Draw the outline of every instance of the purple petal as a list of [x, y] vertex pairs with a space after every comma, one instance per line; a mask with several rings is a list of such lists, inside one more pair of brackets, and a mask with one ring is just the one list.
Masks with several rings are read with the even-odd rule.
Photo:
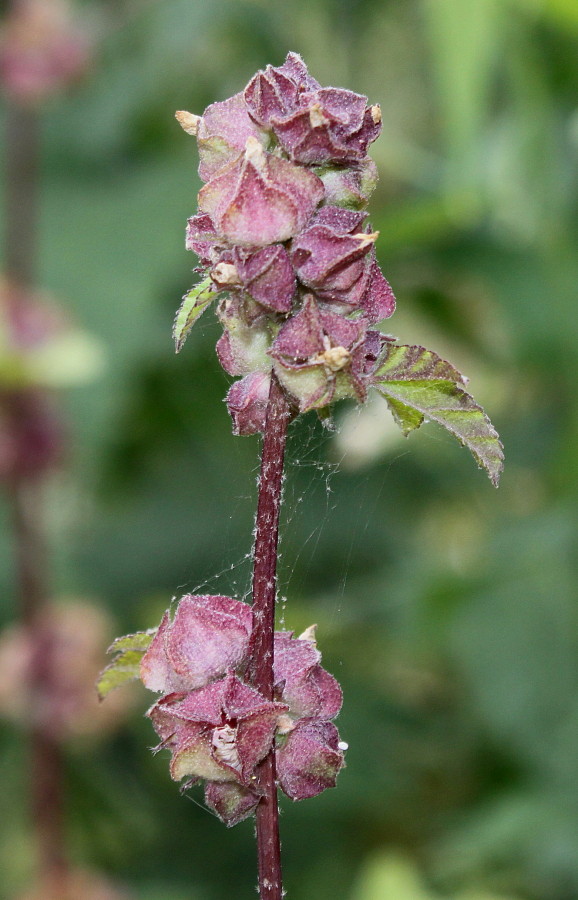
[[335, 786], [337, 774], [344, 765], [344, 757], [338, 746], [339, 736], [336, 728], [332, 723], [314, 719], [303, 719], [288, 736], [285, 743], [277, 752], [277, 770], [280, 786], [289, 797], [295, 800], [299, 800], [315, 796], [327, 788]]
[[283, 65], [279, 67], [267, 66], [265, 70], [257, 73], [249, 83], [244, 93], [244, 99], [251, 116], [260, 124], [270, 128], [272, 118], [286, 116], [297, 108], [300, 95], [305, 91], [315, 90], [321, 86], [310, 76], [303, 60], [296, 53], [289, 53]]
[[302, 717], [313, 717], [320, 716], [331, 718], [338, 714], [342, 701], [342, 692], [336, 680], [319, 665], [321, 656], [314, 642], [301, 638], [294, 638], [292, 632], [276, 632], [275, 637], [274, 670], [276, 689], [284, 702], [288, 703], [292, 715]]
[[370, 322], [376, 322], [389, 317], [394, 313], [396, 305], [395, 297], [391, 288], [388, 282], [383, 275], [377, 261], [373, 258], [369, 276], [369, 281], [367, 290], [360, 304], [364, 310]]
[[206, 214], [200, 214], [189, 218], [187, 222], [185, 246], [187, 250], [191, 250], [196, 253], [203, 265], [208, 265], [212, 263], [215, 252], [215, 246], [220, 240], [217, 235], [214, 224], [210, 216]]

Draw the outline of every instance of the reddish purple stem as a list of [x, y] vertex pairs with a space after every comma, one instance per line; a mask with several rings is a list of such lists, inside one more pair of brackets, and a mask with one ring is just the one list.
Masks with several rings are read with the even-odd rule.
[[[250, 679], [254, 686], [269, 700], [273, 700], [273, 650], [275, 615], [277, 554], [279, 523], [287, 426], [290, 416], [288, 400], [274, 375], [269, 395], [262, 452], [254, 552], [253, 595], [253, 642], [250, 666]], [[275, 758], [273, 749], [257, 770], [258, 786], [264, 795], [256, 810], [256, 823], [260, 900], [282, 900], [282, 885]]]

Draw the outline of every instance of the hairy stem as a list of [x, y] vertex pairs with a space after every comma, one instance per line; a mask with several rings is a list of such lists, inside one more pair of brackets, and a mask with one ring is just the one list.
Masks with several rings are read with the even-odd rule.
[[[281, 501], [284, 457], [287, 427], [290, 415], [288, 402], [275, 376], [273, 376], [269, 396], [261, 460], [254, 554], [253, 589], [253, 641], [250, 668], [250, 681], [268, 700], [273, 700], [273, 657], [279, 515]], [[282, 900], [282, 884], [277, 793], [274, 751], [272, 750], [257, 769], [258, 786], [263, 794], [256, 811], [256, 823], [260, 900]]]

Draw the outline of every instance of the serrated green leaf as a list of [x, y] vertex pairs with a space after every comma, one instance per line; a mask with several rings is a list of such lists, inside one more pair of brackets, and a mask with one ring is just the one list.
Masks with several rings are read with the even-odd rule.
[[177, 353], [180, 351], [194, 324], [216, 296], [211, 279], [207, 277], [191, 289], [184, 297], [176, 315], [173, 327], [173, 336]]
[[117, 638], [107, 652], [116, 653], [114, 660], [101, 672], [96, 685], [100, 699], [104, 699], [113, 689], [140, 677], [140, 662], [156, 632], [156, 628], [145, 632], [141, 632]]
[[443, 379], [458, 383], [465, 383], [464, 377], [452, 364], [438, 356], [437, 354], [418, 345], [404, 345], [390, 344], [388, 348], [387, 357], [376, 373], [376, 379], [389, 381], [398, 380], [424, 380]]
[[405, 436], [420, 426], [423, 422], [424, 418], [423, 414], [390, 396], [386, 396], [387, 403], [394, 419], [403, 432]]
[[418, 346], [395, 345], [389, 348], [387, 357], [376, 373], [375, 382], [377, 389], [387, 401], [394, 418], [406, 435], [420, 425], [425, 419], [437, 422], [468, 448], [479, 465], [486, 470], [493, 484], [497, 486], [503, 466], [503, 449], [497, 433], [483, 410], [463, 388], [464, 378], [452, 365], [432, 352]]
[[158, 629], [155, 628], [142, 632], [126, 635], [115, 639], [107, 651], [108, 653], [119, 652], [127, 650], [141, 651], [143, 652], [147, 650], [152, 640]]

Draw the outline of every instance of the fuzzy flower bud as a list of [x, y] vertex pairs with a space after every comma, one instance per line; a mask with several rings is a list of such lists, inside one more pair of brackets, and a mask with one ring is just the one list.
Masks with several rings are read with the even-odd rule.
[[333, 785], [343, 762], [336, 728], [328, 721], [338, 715], [343, 697], [337, 681], [322, 667], [313, 626], [297, 638], [291, 631], [274, 633], [274, 698], [269, 701], [247, 681], [251, 649], [252, 608], [230, 597], [185, 595], [178, 605], [172, 619], [167, 611], [157, 631], [119, 638], [111, 649], [119, 655], [102, 674], [98, 685], [101, 696], [129, 678], [126, 665], [134, 666], [134, 654], [141, 652], [140, 675], [145, 686], [162, 694], [147, 713], [160, 740], [157, 750], [167, 749], [171, 752], [170, 771], [173, 780], [187, 779], [184, 788], [204, 780], [206, 804], [229, 826], [251, 815], [260, 799], [254, 770], [270, 751], [277, 750], [279, 785], [293, 800], [312, 796]]
[[286, 160], [266, 153], [256, 138], [248, 137], [244, 154], [223, 169], [199, 191], [199, 211], [209, 214], [215, 225], [218, 235], [233, 244], [256, 247], [286, 241], [302, 229], [324, 196], [323, 184], [315, 174]]
[[308, 73], [303, 61], [295, 54], [289, 54], [283, 66], [277, 68], [269, 66], [253, 78], [243, 93], [245, 102], [253, 119], [262, 126], [271, 130], [291, 159], [303, 165], [321, 165], [329, 163], [347, 164], [361, 161], [366, 157], [368, 145], [379, 136], [381, 128], [381, 113], [378, 106], [368, 107], [366, 97], [347, 90], [321, 87]]
[[348, 319], [343, 316], [321, 310], [311, 295], [305, 302], [301, 311], [285, 323], [274, 342], [270, 352], [275, 361], [275, 372], [281, 383], [296, 399], [301, 412], [326, 406], [334, 400], [349, 397], [365, 400], [369, 382], [368, 378], [375, 365], [376, 333], [367, 330], [367, 322], [362, 318]]
[[241, 602], [225, 596], [201, 596], [187, 595], [180, 601], [172, 623], [168, 611], [164, 616], [159, 628], [141, 663], [141, 679], [148, 689], [166, 694], [178, 691], [189, 691], [203, 686], [241, 663], [248, 650], [251, 627], [251, 609]]

